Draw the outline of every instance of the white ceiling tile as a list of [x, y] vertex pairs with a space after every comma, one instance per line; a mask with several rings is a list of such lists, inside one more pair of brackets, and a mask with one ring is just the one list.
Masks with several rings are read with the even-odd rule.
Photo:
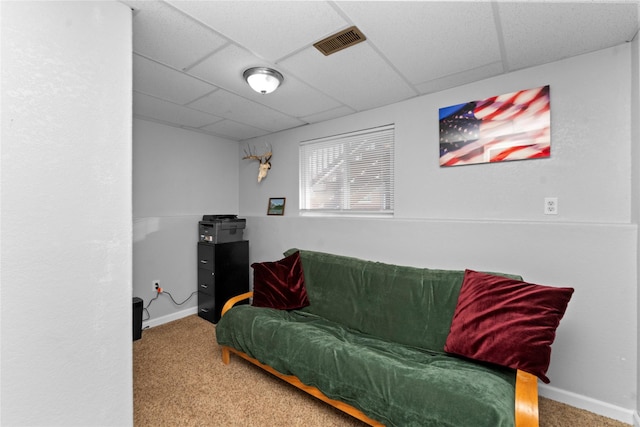
[[318, 123], [324, 121], [349, 115], [356, 112], [348, 107], [345, 106], [334, 109], [302, 117], [303, 120], [309, 123]]
[[239, 46], [233, 44], [227, 46], [201, 62], [188, 71], [189, 74], [210, 82], [222, 88], [239, 94], [243, 96], [250, 95], [252, 91], [243, 78], [243, 72], [248, 68], [262, 66], [266, 66], [274, 68], [273, 64], [267, 63]]
[[382, 106], [415, 96], [417, 92], [407, 84], [371, 46], [363, 42], [328, 56], [322, 54], [313, 47], [307, 49], [283, 61], [282, 66], [291, 71], [297, 76], [313, 87], [322, 88], [323, 92], [348, 106], [360, 111]]
[[225, 136], [237, 140], [243, 140], [261, 136], [269, 134], [271, 131], [267, 131], [225, 119], [221, 121], [203, 128], [203, 129], [219, 135]]
[[285, 80], [282, 86], [276, 91], [270, 94], [264, 95], [259, 94], [254, 91], [250, 94], [250, 99], [254, 99], [267, 106], [291, 116], [300, 118], [304, 116], [315, 114], [330, 109], [334, 109], [342, 106], [342, 104], [335, 100], [293, 77], [289, 76], [285, 76]]
[[431, 93], [462, 85], [492, 77], [500, 74], [504, 72], [503, 66], [503, 62], [495, 62], [495, 63], [449, 75], [436, 79], [416, 85], [416, 88], [423, 94]]
[[205, 94], [217, 89], [215, 86], [147, 59], [138, 55], [133, 55], [133, 86], [135, 90], [167, 100], [179, 104], [185, 104]]
[[223, 90], [219, 90], [211, 94], [195, 101], [189, 105], [189, 107], [255, 127], [273, 132], [302, 125], [306, 123], [304, 122], [271, 109], [267, 107]]
[[508, 66], [512, 70], [538, 65], [620, 44], [621, 40], [631, 40], [638, 30], [638, 3], [556, 3], [552, 4], [544, 3], [510, 2], [508, 3], [497, 3], [503, 34]]
[[170, 1], [173, 5], [223, 34], [262, 58], [274, 62], [296, 50], [312, 44], [349, 25], [327, 2], [310, 1]]
[[489, 2], [446, 2], [441, 1], [419, 2], [360, 2], [339, 2], [338, 6], [354, 21], [373, 45], [413, 84], [417, 84], [491, 63], [501, 60], [497, 31], [494, 24], [492, 6]]
[[[282, 71], [278, 67], [260, 60], [255, 56], [243, 49], [234, 45], [230, 45], [211, 56], [190, 70], [189, 74], [196, 76], [204, 80], [217, 83], [216, 85], [241, 96], [259, 103], [291, 116], [299, 117], [339, 107], [339, 103]], [[243, 78], [243, 74], [246, 69], [258, 66], [267, 66], [280, 70], [284, 75], [284, 82], [278, 90], [270, 94], [265, 95], [259, 94], [252, 90]]]
[[135, 115], [153, 119], [169, 123], [176, 125], [194, 127], [196, 128], [221, 121], [222, 118], [196, 110], [178, 105], [133, 91], [133, 107]]
[[227, 40], [164, 2], [152, 1], [126, 1], [128, 5], [136, 10], [133, 16], [133, 48], [135, 52], [178, 69], [184, 69], [227, 43]]

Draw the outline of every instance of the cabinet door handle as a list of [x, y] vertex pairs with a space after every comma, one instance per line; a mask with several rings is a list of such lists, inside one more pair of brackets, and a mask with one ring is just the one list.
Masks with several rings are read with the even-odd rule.
[[200, 263], [205, 264], [209, 263], [205, 260], [200, 260]]
[[207, 289], [208, 287], [209, 286], [205, 284], [201, 284], [201, 287]]

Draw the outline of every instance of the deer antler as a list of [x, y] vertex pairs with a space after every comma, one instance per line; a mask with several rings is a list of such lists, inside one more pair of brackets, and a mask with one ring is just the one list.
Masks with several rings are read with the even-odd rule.
[[248, 153], [246, 148], [244, 151], [245, 155], [243, 158], [244, 159], [258, 160], [262, 163], [268, 163], [272, 156], [272, 149], [270, 145], [268, 147], [265, 142], [265, 146], [267, 146], [268, 150], [268, 151], [261, 155], [254, 154], [255, 148], [253, 146], [253, 150], [249, 149]]

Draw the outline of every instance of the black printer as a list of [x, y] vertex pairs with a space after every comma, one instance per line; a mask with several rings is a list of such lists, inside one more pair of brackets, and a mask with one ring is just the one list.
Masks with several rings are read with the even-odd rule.
[[203, 215], [202, 221], [199, 222], [199, 241], [215, 244], [239, 241], [243, 241], [243, 232], [246, 227], [246, 219], [238, 218], [237, 215]]

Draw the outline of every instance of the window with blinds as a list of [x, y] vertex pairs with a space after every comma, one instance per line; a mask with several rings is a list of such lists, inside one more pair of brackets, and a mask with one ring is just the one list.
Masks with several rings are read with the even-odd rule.
[[371, 214], [392, 215], [394, 207], [394, 124], [320, 139], [305, 141], [300, 144], [300, 213]]

